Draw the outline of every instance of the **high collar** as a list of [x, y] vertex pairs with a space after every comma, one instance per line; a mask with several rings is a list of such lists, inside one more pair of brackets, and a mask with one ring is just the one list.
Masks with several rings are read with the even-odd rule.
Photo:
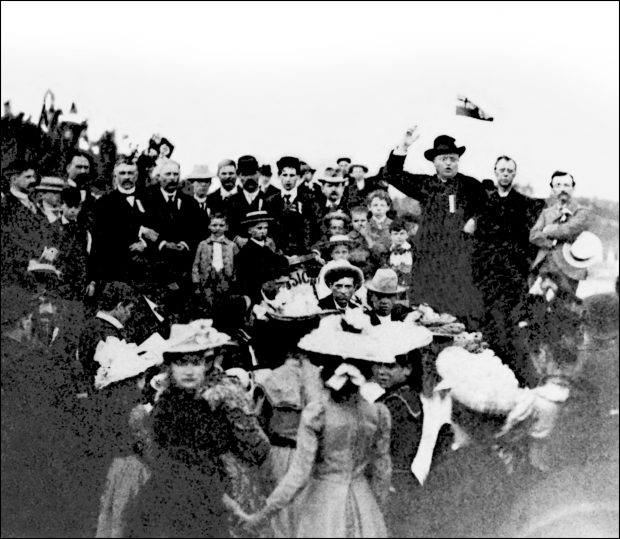
[[98, 311], [95, 316], [95, 317], [105, 321], [109, 323], [115, 327], [116, 328], [120, 330], [124, 328], [124, 325], [116, 318], [102, 311]]

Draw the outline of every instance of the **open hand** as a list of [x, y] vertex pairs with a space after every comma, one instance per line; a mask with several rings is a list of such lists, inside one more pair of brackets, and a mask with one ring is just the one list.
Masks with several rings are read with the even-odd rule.
[[144, 251], [146, 247], [146, 243], [143, 241], [139, 241], [130, 245], [129, 248], [130, 251], [136, 251], [140, 252]]
[[417, 125], [415, 125], [407, 130], [400, 144], [400, 148], [403, 152], [407, 152], [409, 148], [414, 142], [418, 140], [420, 136], [417, 130]]

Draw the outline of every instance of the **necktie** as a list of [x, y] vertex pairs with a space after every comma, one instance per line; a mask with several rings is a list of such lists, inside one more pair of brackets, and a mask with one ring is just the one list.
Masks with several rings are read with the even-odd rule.
[[285, 207], [289, 207], [291, 204], [291, 195], [283, 195], [284, 201], [284, 203]]
[[175, 201], [173, 197], [171, 196], [172, 197], [168, 197], [167, 204], [169, 211], [174, 211], [175, 209]]
[[212, 267], [218, 272], [223, 269], [223, 263], [222, 244], [218, 241], [213, 241], [213, 250]]
[[206, 211], [206, 202], [202, 202], [201, 204], [200, 202], [200, 208], [202, 211]]

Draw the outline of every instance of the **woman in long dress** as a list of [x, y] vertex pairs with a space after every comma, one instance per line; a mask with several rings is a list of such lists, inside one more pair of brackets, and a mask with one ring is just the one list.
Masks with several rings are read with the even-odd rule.
[[391, 476], [390, 441], [390, 414], [383, 404], [367, 402], [360, 394], [360, 388], [372, 374], [371, 368], [374, 363], [393, 362], [394, 358], [385, 342], [375, 334], [385, 329], [373, 330], [365, 315], [361, 314], [358, 320], [345, 320], [341, 315], [324, 318], [319, 327], [301, 340], [298, 347], [316, 355], [323, 364], [321, 375], [328, 390], [321, 398], [310, 403], [303, 412], [297, 436], [297, 447], [289, 470], [268, 499], [265, 507], [253, 515], [238, 514], [251, 528], [269, 517], [298, 497], [301, 510], [295, 537], [387, 537], [387, 532], [380, 506], [387, 497]]

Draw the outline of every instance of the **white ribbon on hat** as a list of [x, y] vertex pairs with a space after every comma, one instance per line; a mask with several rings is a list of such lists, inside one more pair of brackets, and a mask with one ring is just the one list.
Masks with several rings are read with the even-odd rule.
[[365, 378], [357, 367], [347, 363], [343, 363], [336, 369], [334, 373], [327, 381], [325, 385], [337, 391], [341, 389], [349, 379], [355, 386], [361, 387], [366, 382]]

